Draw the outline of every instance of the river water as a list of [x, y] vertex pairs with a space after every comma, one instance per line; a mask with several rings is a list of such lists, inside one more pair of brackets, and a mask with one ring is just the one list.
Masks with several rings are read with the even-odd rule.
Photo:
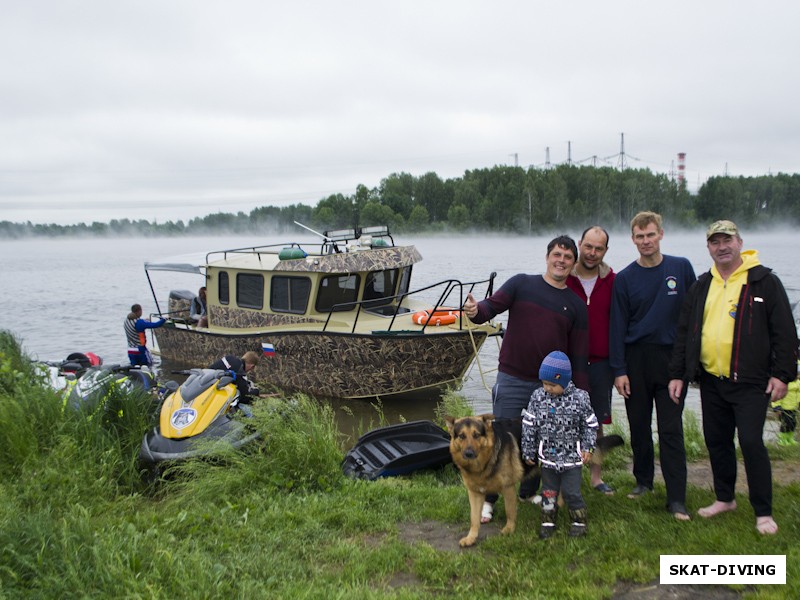
[[[301, 232], [296, 236], [264, 237], [234, 236], [171, 238], [89, 238], [0, 240], [0, 329], [13, 331], [29, 355], [42, 360], [60, 360], [72, 352], [95, 352], [107, 363], [127, 363], [126, 344], [122, 324], [133, 302], [142, 304], [146, 316], [157, 310], [143, 267], [144, 262], [184, 254], [203, 254], [212, 250], [308, 240], [308, 236]], [[541, 273], [545, 266], [546, 245], [555, 234], [528, 237], [506, 236], [458, 236], [412, 237], [394, 236], [399, 245], [414, 244], [424, 259], [413, 268], [412, 288], [422, 287], [443, 279], [457, 278], [466, 281], [486, 278], [492, 270], [497, 273], [496, 288], [517, 272]], [[793, 251], [795, 234], [770, 232], [744, 235], [745, 248], [758, 249], [762, 263], [774, 269], [780, 276], [793, 302], [800, 298], [800, 266]], [[489, 388], [494, 382], [499, 340], [489, 339], [480, 354], [479, 365], [474, 364], [466, 377], [462, 391], [478, 413], [491, 411]], [[702, 231], [667, 233], [662, 243], [663, 253], [687, 256], [698, 274], [711, 266]], [[380, 407], [387, 422], [431, 418], [435, 402], [387, 403]], [[163, 310], [169, 289], [197, 289], [202, 283], [202, 277], [158, 272], [151, 276]], [[636, 251], [627, 233], [612, 233], [607, 261], [617, 272], [637, 257]], [[336, 413], [351, 413], [355, 431], [379, 420], [371, 403], [347, 401], [348, 410]], [[686, 406], [697, 411], [699, 402], [695, 391], [691, 390]], [[615, 396], [613, 403], [615, 413], [624, 414], [623, 398]], [[566, 232], [577, 239], [581, 232]]]

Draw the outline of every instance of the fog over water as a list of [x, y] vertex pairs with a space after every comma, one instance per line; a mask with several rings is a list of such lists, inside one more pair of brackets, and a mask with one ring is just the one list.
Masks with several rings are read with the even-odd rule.
[[[302, 231], [296, 235], [264, 238], [235, 236], [143, 239], [119, 238], [47, 239], [0, 240], [0, 328], [14, 332], [30, 356], [44, 360], [58, 360], [73, 352], [96, 352], [108, 363], [127, 363], [125, 338], [122, 325], [132, 303], [141, 303], [146, 315], [157, 310], [143, 268], [144, 262], [189, 253], [205, 253], [212, 250], [295, 241], [318, 242]], [[547, 244], [555, 234], [531, 236], [394, 236], [397, 245], [414, 244], [423, 256], [423, 261], [415, 266], [411, 286], [416, 289], [443, 279], [456, 278], [466, 281], [487, 277], [491, 271], [497, 272], [496, 287], [518, 272], [542, 273]], [[778, 272], [793, 302], [800, 298], [800, 267], [794, 247], [796, 235], [790, 231], [749, 233], [742, 231], [745, 249], [757, 249], [762, 263]], [[661, 248], [663, 253], [687, 256], [698, 274], [711, 266], [702, 231], [671, 233], [667, 228]], [[151, 275], [163, 309], [170, 289], [197, 289], [203, 282], [201, 277], [158, 272]], [[617, 272], [637, 257], [636, 250], [626, 233], [612, 233], [606, 260]], [[484, 388], [480, 371], [473, 365], [462, 390], [480, 413], [490, 411], [489, 392]], [[401, 414], [408, 419], [431, 417], [431, 404], [409, 405], [384, 407], [388, 418]], [[489, 387], [494, 381], [498, 347], [490, 338], [481, 353], [480, 362], [489, 371], [484, 378]], [[614, 398], [614, 410], [624, 410], [621, 397]], [[566, 231], [577, 239], [581, 231]], [[506, 314], [498, 318], [505, 323]]]

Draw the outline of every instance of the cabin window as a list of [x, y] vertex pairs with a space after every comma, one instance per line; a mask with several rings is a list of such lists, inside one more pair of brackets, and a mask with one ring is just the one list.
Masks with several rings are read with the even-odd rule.
[[365, 302], [364, 307], [367, 308], [389, 303], [390, 301], [385, 299], [394, 296], [397, 280], [398, 270], [390, 270], [376, 271], [368, 273], [366, 279], [363, 300], [370, 302]]
[[271, 278], [270, 293], [270, 307], [273, 311], [278, 312], [305, 313], [307, 307], [311, 289], [311, 280], [306, 277], [296, 277], [274, 276]]
[[[356, 301], [361, 278], [357, 275], [335, 275], [325, 277], [320, 280], [319, 289], [317, 295], [315, 307], [318, 312], [332, 312], [334, 305], [345, 303], [351, 303]], [[334, 311], [349, 311], [355, 309], [354, 305], [338, 306]]]
[[229, 304], [230, 299], [229, 292], [229, 274], [225, 271], [220, 271], [218, 279], [218, 299], [220, 304], [225, 305]]
[[263, 276], [259, 274], [239, 273], [236, 280], [236, 300], [239, 307], [255, 309], [259, 310], [263, 308], [264, 292], [264, 281]]

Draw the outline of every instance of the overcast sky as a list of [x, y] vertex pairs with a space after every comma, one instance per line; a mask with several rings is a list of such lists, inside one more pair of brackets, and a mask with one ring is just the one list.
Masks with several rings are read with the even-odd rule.
[[437, 173], [444, 178], [462, 176], [465, 170], [507, 164], [544, 166], [568, 161], [585, 163], [618, 166], [623, 132], [626, 164], [668, 174], [677, 169], [677, 153], [686, 152], [686, 181], [693, 192], [710, 176], [800, 172], [800, 35], [800, 3], [794, 0], [563, 1], [372, 1], [165, 0], [0, 0], [0, 220], [66, 224], [118, 218], [187, 219], [215, 212], [248, 212], [257, 205], [315, 204], [330, 193], [353, 194], [358, 183], [375, 188], [390, 172]]

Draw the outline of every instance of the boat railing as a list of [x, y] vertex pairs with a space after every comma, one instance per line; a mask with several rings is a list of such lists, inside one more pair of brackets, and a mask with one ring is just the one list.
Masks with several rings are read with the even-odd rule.
[[211, 257], [220, 255], [223, 260], [228, 258], [229, 254], [255, 254], [260, 260], [261, 254], [279, 254], [280, 250], [286, 248], [297, 248], [302, 249], [300, 243], [296, 242], [285, 242], [282, 243], [263, 245], [212, 251], [206, 254], [206, 264], [211, 263]]
[[[453, 279], [443, 280], [425, 287], [395, 295], [381, 298], [385, 303], [380, 306], [393, 306], [393, 311], [386, 332], [390, 333], [397, 330], [393, 329], [398, 316], [408, 310], [402, 304], [408, 297], [420, 295], [440, 287], [443, 288], [433, 306], [435, 310], [447, 310], [460, 311], [456, 322], [459, 329], [465, 329], [464, 319], [468, 319], [462, 309], [467, 294], [475, 291], [476, 287], [486, 285], [485, 298], [492, 294], [496, 272], [492, 272], [489, 278], [472, 282], [463, 282]], [[332, 317], [335, 313], [341, 315], [343, 311], [356, 310], [352, 325], [351, 332], [355, 332], [359, 318], [363, 310], [368, 310], [375, 306], [375, 299], [370, 299], [336, 304], [332, 306], [323, 327], [323, 331], [327, 330]], [[430, 321], [423, 323], [422, 332], [428, 327]], [[454, 303], [456, 306], [447, 306]]]
[[[324, 238], [319, 251], [319, 255], [334, 254], [342, 252], [340, 244], [347, 247], [348, 242], [359, 240], [363, 235], [375, 239], [389, 239], [393, 248], [395, 244], [387, 226], [373, 226], [371, 227], [361, 227], [354, 229], [327, 231], [323, 234], [317, 234]], [[261, 254], [279, 254], [280, 250], [287, 248], [296, 248], [304, 250], [299, 242], [287, 242], [281, 243], [237, 248], [213, 251], [206, 254], [206, 265], [212, 256], [221, 255], [223, 260], [228, 258], [228, 254], [255, 254], [261, 261]], [[314, 244], [305, 243], [307, 247]]]
[[189, 317], [186, 310], [182, 309], [180, 310], [176, 310], [156, 313], [152, 313], [150, 317], [151, 320], [155, 318], [164, 318], [175, 323], [180, 323], [191, 324], [195, 321]]

